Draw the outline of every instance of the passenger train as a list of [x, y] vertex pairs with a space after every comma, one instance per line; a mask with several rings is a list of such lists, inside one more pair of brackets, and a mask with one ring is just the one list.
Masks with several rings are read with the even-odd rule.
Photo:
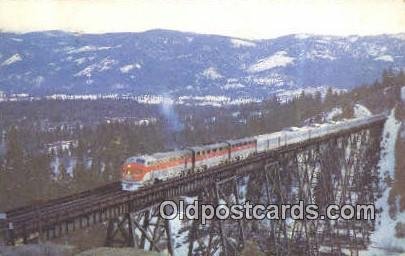
[[278, 132], [233, 140], [228, 140], [224, 142], [207, 145], [196, 146], [174, 151], [156, 153], [149, 155], [141, 155], [129, 157], [125, 162], [122, 168], [122, 178], [121, 182], [123, 190], [132, 191], [136, 190], [140, 187], [148, 185], [175, 177], [188, 175], [197, 172], [202, 172], [209, 168], [223, 164], [245, 159], [252, 155], [309, 139], [323, 136], [344, 129], [348, 129], [362, 125], [385, 118], [384, 114], [358, 118], [341, 121], [322, 124], [315, 124], [310, 126], [298, 128], [294, 127], [288, 128]]

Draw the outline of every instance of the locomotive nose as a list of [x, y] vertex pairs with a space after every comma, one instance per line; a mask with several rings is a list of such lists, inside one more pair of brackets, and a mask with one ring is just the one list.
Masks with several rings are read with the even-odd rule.
[[134, 180], [138, 181], [142, 180], [143, 176], [143, 171], [138, 168], [137, 168], [136, 164], [134, 164], [126, 163], [128, 164], [124, 164], [122, 168], [122, 174], [124, 179], [130, 180]]
[[137, 167], [136, 169], [136, 164], [133, 164], [127, 163], [122, 166], [122, 182], [121, 180], [122, 189], [128, 191], [134, 191], [138, 189], [142, 185], [141, 181], [143, 177], [143, 175], [141, 171], [140, 173]]
[[122, 169], [122, 174], [124, 179], [129, 179], [127, 180], [133, 179], [132, 167], [131, 164], [125, 164]]

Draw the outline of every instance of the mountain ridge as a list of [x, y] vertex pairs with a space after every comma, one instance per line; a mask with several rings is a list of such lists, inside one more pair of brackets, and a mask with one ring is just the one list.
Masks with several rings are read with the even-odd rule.
[[278, 91], [295, 90], [300, 88], [326, 86], [348, 89], [363, 83], [369, 83], [379, 78], [383, 69], [403, 70], [405, 66], [405, 33], [371, 36], [328, 36], [304, 34], [293, 34], [271, 39], [262, 39], [256, 40], [158, 29], [135, 33], [130, 32], [97, 34], [82, 34], [55, 30], [51, 31], [22, 33], [0, 33], [0, 90], [11, 93], [26, 92], [39, 95], [57, 93], [116, 93], [190, 95], [269, 96]]

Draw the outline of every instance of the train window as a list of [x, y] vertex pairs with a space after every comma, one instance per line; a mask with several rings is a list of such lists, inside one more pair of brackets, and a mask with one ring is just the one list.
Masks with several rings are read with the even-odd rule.
[[139, 157], [136, 161], [136, 162], [141, 164], [145, 164], [145, 160], [143, 159], [139, 159]]

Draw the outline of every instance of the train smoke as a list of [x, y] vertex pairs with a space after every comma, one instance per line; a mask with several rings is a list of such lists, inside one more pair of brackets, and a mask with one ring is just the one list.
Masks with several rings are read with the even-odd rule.
[[177, 134], [183, 130], [184, 129], [184, 125], [181, 121], [174, 107], [174, 100], [169, 96], [165, 96], [160, 108], [160, 111], [164, 118], [167, 125], [166, 130], [168, 134], [167, 138], [167, 142], [168, 146], [172, 148], [174, 147], [178, 147], [177, 136]]

